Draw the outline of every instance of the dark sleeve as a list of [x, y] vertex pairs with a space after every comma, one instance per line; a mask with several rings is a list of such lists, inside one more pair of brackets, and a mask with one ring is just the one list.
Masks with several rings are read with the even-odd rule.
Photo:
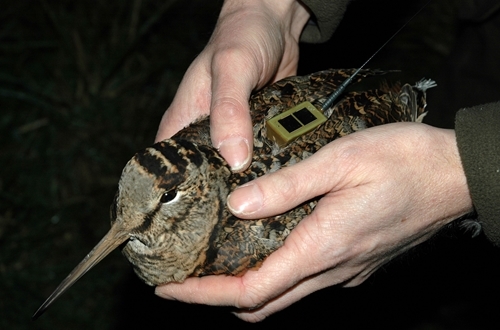
[[314, 0], [305, 0], [302, 1], [311, 13], [311, 18], [305, 28], [301, 36], [301, 41], [311, 43], [318, 43], [327, 41], [331, 36], [340, 22], [343, 16], [347, 6], [350, 0], [332, 0], [328, 1]]
[[496, 245], [500, 247], [500, 102], [460, 110], [457, 114], [455, 126], [458, 146], [473, 203], [478, 215], [478, 220], [481, 224], [487, 237]]

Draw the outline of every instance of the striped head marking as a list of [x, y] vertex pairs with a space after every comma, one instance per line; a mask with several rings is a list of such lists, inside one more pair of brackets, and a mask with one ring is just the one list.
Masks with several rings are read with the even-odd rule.
[[225, 207], [225, 199], [229, 192], [227, 179], [231, 173], [227, 164], [213, 148], [197, 145], [191, 142], [179, 139], [162, 141], [136, 154], [129, 162], [123, 171], [115, 203], [116, 211], [112, 217], [113, 225], [123, 226], [129, 234], [129, 238], [122, 252], [134, 266], [135, 271], [147, 284], [154, 285], [175, 281], [183, 281], [203, 260], [210, 234], [219, 219], [221, 208]]
[[137, 153], [126, 165], [118, 185], [118, 191], [111, 209], [111, 229], [92, 250], [60, 284], [33, 316], [37, 318], [62, 294], [90, 269], [116, 248], [123, 244], [123, 253], [133, 265], [137, 274], [149, 285], [156, 285], [173, 281], [181, 281], [193, 273], [194, 269], [204, 260], [204, 255], [210, 235], [221, 214], [220, 209], [224, 206], [229, 190], [227, 179], [231, 173], [229, 167], [218, 153], [211, 147], [197, 145], [185, 140], [166, 140], [155, 144]]

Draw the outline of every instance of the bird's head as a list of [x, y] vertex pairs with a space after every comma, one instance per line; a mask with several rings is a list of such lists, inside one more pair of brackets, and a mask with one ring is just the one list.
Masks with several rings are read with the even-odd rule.
[[211, 231], [225, 211], [226, 198], [229, 193], [228, 177], [232, 174], [229, 167], [216, 150], [211, 147], [198, 145], [183, 139], [169, 139], [157, 143], [137, 153], [127, 164], [122, 173], [115, 199], [111, 207], [111, 229], [91, 251], [60, 284], [33, 316], [37, 318], [48, 308], [50, 304], [69, 288], [89, 270], [120, 245], [124, 245], [123, 253], [134, 266], [136, 272], [149, 286], [175, 281], [182, 281], [193, 273], [194, 269], [204, 261], [204, 252], [208, 248]]
[[119, 184], [119, 188], [111, 210], [112, 226], [121, 226], [128, 234], [128, 240], [122, 252], [134, 266], [135, 271], [147, 284], [154, 285], [174, 281], [182, 281], [202, 262], [211, 232], [222, 214], [229, 191], [228, 177], [232, 174], [227, 164], [213, 148], [205, 146], [198, 146], [191, 142], [179, 139], [162, 141], [137, 153], [125, 166]]

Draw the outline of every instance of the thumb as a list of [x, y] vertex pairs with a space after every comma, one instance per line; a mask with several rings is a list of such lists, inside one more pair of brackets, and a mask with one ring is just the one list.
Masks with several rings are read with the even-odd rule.
[[[243, 65], [238, 65], [239, 62], [235, 60], [231, 62], [227, 59], [224, 66], [213, 64], [212, 69], [213, 80], [212, 83], [212, 90], [211, 113], [210, 117], [211, 135], [213, 144], [229, 164], [233, 171], [241, 171], [248, 167], [251, 159], [253, 146], [253, 138], [252, 125], [248, 101], [253, 88], [257, 85], [258, 78], [248, 73], [248, 67]], [[227, 63], [232, 63], [229, 71], [227, 67]], [[222, 63], [218, 59], [215, 63]]]

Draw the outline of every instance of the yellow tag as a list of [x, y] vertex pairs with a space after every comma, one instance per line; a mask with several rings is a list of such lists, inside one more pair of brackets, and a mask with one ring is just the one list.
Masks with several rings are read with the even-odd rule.
[[306, 101], [274, 117], [266, 122], [267, 132], [267, 137], [272, 141], [274, 140], [279, 146], [283, 147], [297, 138], [311, 131], [326, 121], [327, 119], [320, 111], [309, 102]]

